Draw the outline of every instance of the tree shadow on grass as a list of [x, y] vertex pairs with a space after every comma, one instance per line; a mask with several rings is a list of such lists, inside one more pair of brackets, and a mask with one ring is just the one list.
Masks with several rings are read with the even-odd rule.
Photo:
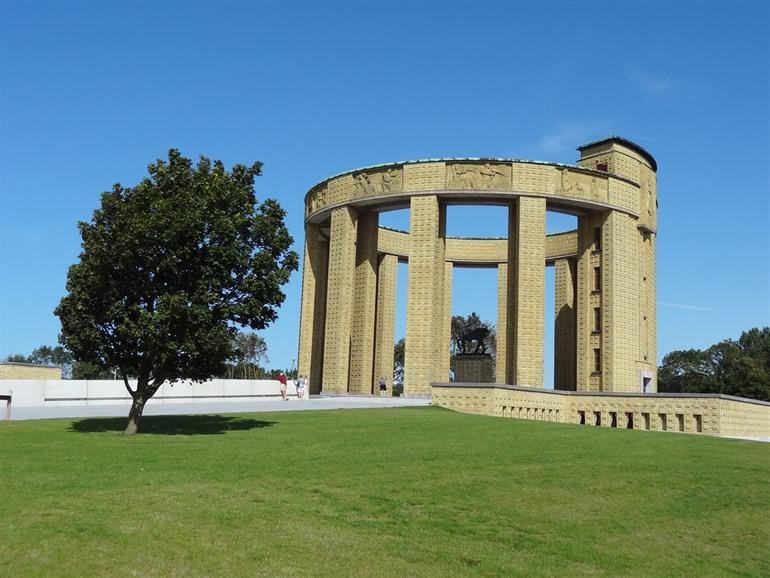
[[[140, 422], [138, 435], [145, 434], [174, 435], [202, 435], [223, 434], [229, 431], [242, 431], [273, 426], [276, 422], [259, 420], [233, 416], [211, 415], [169, 415], [167, 416], [143, 416]], [[88, 418], [73, 422], [70, 431], [81, 433], [121, 432], [125, 430], [128, 420], [124, 417], [118, 418]]]

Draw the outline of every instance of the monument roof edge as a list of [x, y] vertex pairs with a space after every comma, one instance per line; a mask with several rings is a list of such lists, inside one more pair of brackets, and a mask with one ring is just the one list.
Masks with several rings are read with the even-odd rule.
[[431, 158], [412, 160], [402, 160], [393, 162], [364, 166], [348, 170], [332, 175], [314, 183], [307, 191], [305, 198], [317, 187], [333, 179], [350, 174], [368, 170], [407, 165], [408, 164], [419, 164], [433, 162], [455, 162], [459, 161], [482, 162], [503, 162], [529, 164], [567, 168], [604, 176], [612, 177], [637, 184], [629, 179], [619, 175], [605, 171], [579, 166], [575, 164], [563, 163], [530, 159], [521, 159], [501, 157], [449, 157], [445, 158]]
[[628, 147], [637, 152], [647, 159], [651, 163], [653, 171], [657, 171], [657, 163], [652, 154], [640, 145], [623, 137], [616, 135], [609, 135], [609, 136], [579, 146], [575, 149], [581, 152], [586, 149], [590, 148], [609, 141], [617, 142]]

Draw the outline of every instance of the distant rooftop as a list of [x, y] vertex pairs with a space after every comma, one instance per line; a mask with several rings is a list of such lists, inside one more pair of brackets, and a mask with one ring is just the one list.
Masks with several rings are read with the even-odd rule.
[[32, 367], [53, 368], [57, 369], [61, 369], [61, 366], [53, 365], [42, 364], [30, 363], [18, 362], [4, 361], [0, 361], [0, 366], [13, 366]]

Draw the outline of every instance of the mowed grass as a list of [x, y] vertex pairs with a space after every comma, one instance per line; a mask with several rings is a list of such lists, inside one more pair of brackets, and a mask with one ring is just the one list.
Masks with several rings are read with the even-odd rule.
[[607, 429], [464, 415], [433, 407], [212, 416], [144, 417], [142, 434], [123, 437], [124, 418], [0, 422], [0, 575], [5, 576], [549, 576], [770, 576], [770, 444], [697, 436]]

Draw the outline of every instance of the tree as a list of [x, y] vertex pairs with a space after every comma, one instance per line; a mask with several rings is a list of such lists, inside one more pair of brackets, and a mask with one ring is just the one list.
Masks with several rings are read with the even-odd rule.
[[29, 357], [18, 353], [14, 353], [16, 354], [11, 354], [6, 357], [4, 361], [11, 363], [32, 363]]
[[402, 385], [404, 378], [405, 356], [405, 338], [402, 338], [397, 341], [394, 346], [394, 371], [393, 382], [394, 386], [397, 384]]
[[240, 369], [241, 377], [245, 379], [254, 379], [260, 377], [263, 371], [263, 364], [270, 361], [267, 355], [267, 346], [265, 340], [255, 333], [238, 332], [233, 339], [233, 358], [238, 363], [236, 367]]
[[[117, 185], [103, 194], [91, 221], [78, 223], [83, 245], [79, 261], [70, 267], [67, 278], [67, 294], [55, 310], [62, 323], [61, 343], [71, 350], [77, 360], [117, 369], [133, 401], [128, 417], [127, 435], [137, 432], [144, 406], [163, 383], [187, 379], [201, 382], [221, 373], [232, 352], [232, 340], [239, 326], [260, 330], [277, 318], [277, 309], [286, 297], [281, 289], [297, 266], [297, 254], [290, 250], [292, 240], [284, 223], [285, 212], [274, 199], [256, 203], [253, 179], [261, 173], [261, 163], [234, 166], [229, 173], [220, 161], [212, 162], [202, 155], [196, 165], [172, 148], [167, 161], [159, 160], [148, 167], [149, 176], [132, 188]], [[135, 389], [129, 384], [128, 375], [136, 377]]]
[[737, 341], [726, 339], [702, 351], [695, 349], [671, 352], [664, 357], [658, 372], [658, 390], [662, 392], [707, 393], [717, 393], [770, 401], [770, 328], [766, 327], [761, 329], [755, 328], [743, 333]]
[[98, 380], [113, 379], [113, 372], [96, 364], [84, 361], [77, 361], [73, 364], [72, 371], [72, 379], [81, 380]]
[[36, 364], [57, 366], [61, 368], [65, 379], [69, 379], [72, 375], [74, 362], [73, 354], [60, 345], [52, 347], [44, 345], [35, 348], [29, 358], [30, 362]]

